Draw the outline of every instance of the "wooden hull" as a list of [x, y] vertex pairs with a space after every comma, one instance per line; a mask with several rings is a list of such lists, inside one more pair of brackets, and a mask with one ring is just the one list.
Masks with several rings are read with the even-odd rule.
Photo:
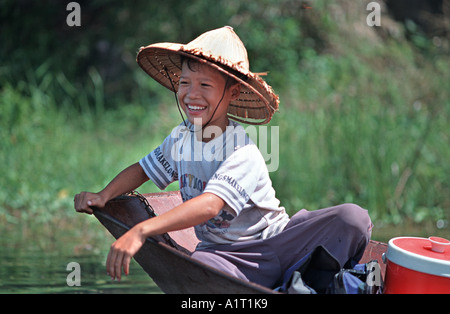
[[[190, 253], [194, 251], [198, 241], [192, 227], [184, 230], [169, 233], [170, 237], [158, 236], [148, 238], [143, 246], [134, 258], [160, 288], [164, 293], [184, 293], [217, 294], [223, 293], [232, 294], [258, 294], [277, 293], [272, 290], [257, 284], [238, 279], [198, 261], [190, 257]], [[105, 226], [114, 237], [118, 238], [136, 224], [151, 217], [140, 199], [134, 196], [126, 196], [109, 201], [104, 208], [94, 210], [94, 216]], [[181, 198], [179, 192], [165, 192], [165, 193], [143, 194], [146, 200], [157, 215], [164, 213], [181, 203]], [[367, 262], [374, 259], [379, 260], [383, 277], [385, 272], [384, 265], [381, 261], [381, 254], [387, 250], [387, 244], [371, 241], [368, 246], [360, 262]]]

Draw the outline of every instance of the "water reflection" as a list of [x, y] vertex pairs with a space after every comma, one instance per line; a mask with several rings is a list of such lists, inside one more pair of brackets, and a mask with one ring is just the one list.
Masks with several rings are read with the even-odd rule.
[[[106, 275], [105, 263], [107, 251], [93, 250], [80, 254], [68, 254], [67, 251], [74, 251], [66, 248], [72, 245], [60, 240], [58, 245], [50, 250], [20, 243], [7, 242], [3, 236], [3, 241], [0, 241], [0, 293], [4, 294], [15, 293], [13, 294], [70, 293], [161, 293], [160, 289], [156, 286], [152, 280], [140, 267], [134, 260], [131, 264], [129, 276], [123, 276], [121, 282], [113, 281]], [[80, 286], [68, 286], [66, 280], [71, 271], [66, 269], [69, 262], [77, 262], [80, 266]]]

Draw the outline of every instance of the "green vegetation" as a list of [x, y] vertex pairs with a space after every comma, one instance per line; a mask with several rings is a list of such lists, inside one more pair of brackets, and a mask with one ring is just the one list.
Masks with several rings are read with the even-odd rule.
[[[221, 1], [212, 6], [203, 1], [194, 1], [185, 9], [172, 1], [114, 4], [104, 1], [82, 2], [82, 27], [77, 29], [65, 26], [65, 5], [33, 4], [21, 8], [15, 1], [6, 1], [1, 5], [2, 19], [8, 21], [0, 29], [2, 44], [0, 51], [0, 224], [14, 227], [21, 222], [49, 225], [74, 216], [72, 196], [82, 190], [98, 191], [122, 169], [140, 158], [156, 147], [180, 120], [171, 94], [147, 77], [134, 61], [135, 53], [140, 46], [159, 41], [186, 42], [207, 29], [231, 24], [247, 46], [252, 70], [256, 72], [270, 71], [267, 79], [280, 95], [281, 106], [270, 125], [280, 125], [280, 167], [271, 176], [279, 199], [291, 213], [302, 208], [314, 209], [344, 202], [355, 202], [369, 210], [373, 220], [393, 223], [449, 220], [450, 198], [449, 92], [448, 51], [416, 28], [389, 20], [395, 27], [395, 35], [365, 26], [366, 6], [355, 4], [349, 9], [342, 0], [331, 4], [325, 1], [316, 1], [309, 10], [293, 1]], [[158, 191], [154, 185], [147, 183], [139, 190], [146, 193]]]
[[[281, 143], [296, 143], [292, 146], [280, 145], [282, 166], [273, 179], [282, 199], [289, 199], [293, 207], [319, 208], [344, 201], [355, 202], [369, 209], [373, 218], [399, 223], [406, 216], [418, 221], [425, 219], [442, 219], [449, 209], [448, 186], [445, 178], [449, 168], [445, 161], [449, 157], [448, 140], [448, 119], [450, 112], [448, 94], [445, 90], [448, 79], [446, 67], [430, 63], [418, 65], [414, 59], [407, 60], [407, 56], [414, 54], [410, 47], [404, 44], [391, 43], [389, 47], [374, 50], [361, 56], [346, 54], [339, 56], [315, 56], [303, 61], [303, 82], [299, 83], [298, 95], [285, 102], [275, 123], [280, 123]], [[379, 64], [390, 63], [386, 68]]]

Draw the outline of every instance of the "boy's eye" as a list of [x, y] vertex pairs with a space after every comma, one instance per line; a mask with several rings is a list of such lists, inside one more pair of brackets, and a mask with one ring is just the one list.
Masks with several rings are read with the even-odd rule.
[[201, 85], [204, 87], [211, 87], [211, 85], [207, 83], [202, 83]]

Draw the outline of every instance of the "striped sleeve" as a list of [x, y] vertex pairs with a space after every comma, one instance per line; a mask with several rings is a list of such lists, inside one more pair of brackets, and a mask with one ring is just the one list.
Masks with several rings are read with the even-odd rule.
[[169, 136], [162, 144], [149, 154], [140, 160], [139, 162], [144, 171], [151, 181], [153, 181], [159, 189], [163, 190], [171, 183], [178, 179], [178, 174], [176, 169], [176, 165], [175, 161], [171, 158], [170, 151], [171, 144], [169, 143], [170, 139]]

